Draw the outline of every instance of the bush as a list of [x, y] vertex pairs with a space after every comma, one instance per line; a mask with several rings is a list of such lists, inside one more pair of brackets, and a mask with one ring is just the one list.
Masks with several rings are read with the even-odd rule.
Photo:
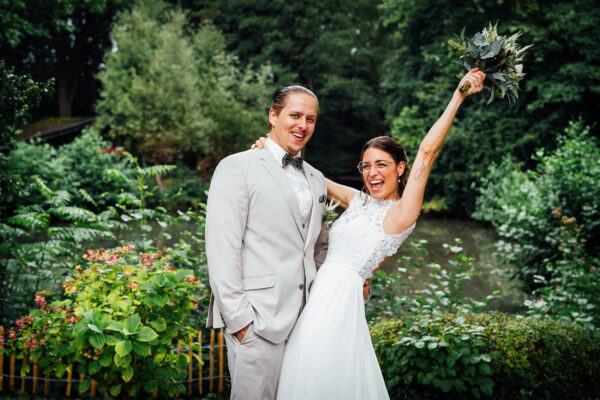
[[[411, 317], [382, 321], [370, 328], [374, 344], [391, 398], [430, 399], [460, 399], [483, 398], [506, 399], [596, 399], [600, 394], [600, 384], [597, 379], [600, 374], [600, 331], [567, 323], [494, 313], [460, 315], [448, 314], [439, 319], [439, 326], [433, 329], [428, 324], [418, 325], [414, 330], [415, 322]], [[464, 318], [466, 324], [483, 327], [475, 331], [479, 337], [461, 337], [457, 323], [459, 318]], [[484, 386], [494, 381], [493, 393], [486, 392]], [[476, 384], [475, 372], [484, 377]], [[481, 389], [481, 394], [474, 390], [460, 390], [467, 389]], [[439, 346], [442, 340], [446, 342], [447, 346]], [[412, 336], [414, 341], [404, 338]]]
[[597, 268], [600, 251], [600, 174], [598, 163], [600, 156], [600, 146], [595, 138], [589, 136], [589, 128], [580, 120], [569, 125], [564, 134], [558, 138], [559, 148], [547, 155], [543, 149], [539, 149], [535, 157], [539, 163], [536, 171], [519, 172], [508, 157], [498, 166], [491, 167], [479, 190], [475, 218], [492, 222], [502, 240], [498, 245], [503, 261], [516, 267], [514, 276], [523, 281], [525, 291], [542, 297], [542, 302], [531, 302], [527, 304], [534, 314], [547, 313], [559, 318], [598, 325], [600, 278]]
[[[18, 142], [10, 153], [0, 159], [0, 164], [8, 175], [18, 178], [23, 189], [12, 201], [13, 210], [20, 205], [28, 205], [43, 202], [43, 196], [35, 191], [35, 184], [32, 177], [37, 176], [44, 180], [50, 189], [67, 191], [70, 195], [73, 205], [88, 207], [93, 207], [97, 210], [103, 209], [116, 203], [118, 194], [123, 190], [128, 191], [132, 188], [110, 178], [104, 171], [110, 168], [120, 170], [124, 175], [135, 176], [134, 165], [122, 153], [119, 149], [115, 149], [109, 141], [104, 140], [95, 128], [87, 128], [72, 142], [56, 148], [39, 140], [31, 142]], [[93, 198], [93, 204], [88, 200]]]
[[41, 307], [16, 322], [17, 326], [8, 332], [6, 355], [16, 354], [19, 359], [27, 352], [33, 360], [38, 360], [44, 374], [52, 373], [60, 377], [65, 373], [69, 364], [77, 364], [77, 371], [86, 375], [80, 386], [80, 392], [88, 392], [93, 378], [97, 381], [99, 393], [109, 392], [112, 397], [128, 398], [157, 391], [162, 399], [185, 391], [184, 385], [176, 382], [187, 378], [188, 355], [178, 355], [174, 346], [178, 341], [190, 344], [190, 335], [195, 332], [192, 328], [191, 311], [200, 299], [196, 293], [204, 286], [191, 270], [176, 270], [172, 265], [172, 256], [164, 252], [140, 253], [132, 246], [126, 245], [112, 250], [89, 250], [82, 256], [86, 261], [87, 267], [75, 266], [72, 276], [64, 282], [65, 298], [48, 303], [46, 299], [48, 293], [36, 294], [35, 301]]

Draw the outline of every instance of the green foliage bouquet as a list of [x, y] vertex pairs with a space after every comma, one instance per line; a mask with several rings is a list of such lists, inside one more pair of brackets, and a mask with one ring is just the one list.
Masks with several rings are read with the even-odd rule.
[[[46, 298], [50, 293], [37, 293], [35, 300], [40, 307], [17, 321], [16, 327], [9, 329], [8, 337], [0, 339], [5, 342], [5, 353], [22, 358], [27, 353], [32, 360], [38, 360], [43, 373], [52, 373], [61, 378], [74, 364], [85, 377], [80, 384], [82, 394], [90, 389], [93, 379], [97, 381], [99, 392], [122, 398], [135, 397], [147, 397], [156, 392], [160, 398], [172, 397], [186, 390], [181, 381], [187, 377], [188, 355], [176, 353], [177, 342], [191, 343], [191, 312], [198, 302], [197, 292], [204, 286], [191, 270], [176, 270], [173, 266], [173, 257], [166, 252], [140, 253], [133, 245], [124, 245], [111, 250], [88, 250], [84, 256], [88, 268], [75, 267], [74, 275], [63, 283], [65, 294], [63, 299], [50, 302]], [[29, 367], [25, 366], [21, 373], [26, 375]]]
[[[451, 39], [447, 42], [455, 51], [465, 69], [469, 71], [476, 67], [487, 74], [483, 87], [491, 92], [488, 104], [492, 102], [495, 96], [502, 99], [507, 95], [509, 102], [514, 102], [518, 97], [519, 83], [524, 77], [522, 60], [524, 52], [533, 45], [529, 45], [521, 48], [517, 45], [517, 40], [521, 35], [520, 31], [509, 37], [498, 35], [497, 26], [490, 23], [488, 27], [483, 29], [481, 33], [476, 33], [470, 40], [464, 37], [465, 29], [462, 30], [461, 35], [457, 37], [461, 42]], [[468, 82], [461, 86], [460, 90], [465, 93], [470, 89]], [[460, 77], [464, 76], [464, 72]]]

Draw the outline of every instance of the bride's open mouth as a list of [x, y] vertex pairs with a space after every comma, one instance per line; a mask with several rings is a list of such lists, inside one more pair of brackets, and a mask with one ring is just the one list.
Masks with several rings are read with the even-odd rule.
[[383, 188], [384, 182], [383, 180], [371, 180], [373, 181], [369, 181], [370, 187], [371, 192], [378, 192]]

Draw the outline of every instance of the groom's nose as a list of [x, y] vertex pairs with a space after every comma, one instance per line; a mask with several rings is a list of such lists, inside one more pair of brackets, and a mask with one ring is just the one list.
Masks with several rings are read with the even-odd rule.
[[300, 117], [297, 122], [297, 127], [303, 130], [306, 130], [307, 125], [306, 121], [306, 117]]

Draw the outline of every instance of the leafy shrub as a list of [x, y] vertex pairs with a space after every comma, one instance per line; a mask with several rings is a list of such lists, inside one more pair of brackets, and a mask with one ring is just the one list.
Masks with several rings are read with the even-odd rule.
[[[513, 399], [593, 399], [600, 395], [600, 384], [597, 379], [600, 369], [600, 333], [596, 330], [561, 322], [520, 317], [497, 313], [477, 314], [470, 313], [463, 315], [447, 314], [440, 318], [438, 327], [432, 327], [424, 321], [415, 331], [421, 332], [421, 342], [404, 339], [416, 322], [410, 317], [382, 321], [371, 327], [373, 340], [391, 398], [430, 399], [445, 399], [450, 398], [465, 399], [478, 398]], [[461, 337], [455, 324], [463, 317], [468, 325], [481, 327], [474, 331], [484, 339]], [[463, 385], [476, 390], [474, 371], [479, 374], [479, 393], [474, 390], [459, 390]], [[492, 393], [486, 392], [491, 380], [494, 384]], [[443, 339], [449, 346], [439, 346]], [[445, 392], [450, 387], [451, 391]]]
[[71, 269], [82, 262], [81, 255], [85, 249], [100, 244], [111, 247], [126, 242], [134, 243], [140, 250], [155, 250], [162, 247], [171, 250], [177, 267], [194, 269], [200, 274], [206, 274], [203, 239], [204, 231], [204, 217], [201, 204], [199, 212], [180, 212], [171, 216], [164, 207], [147, 207], [147, 199], [152, 188], [146, 183], [158, 173], [165, 173], [172, 170], [173, 166], [157, 166], [142, 168], [130, 154], [123, 153], [129, 167], [124, 169], [113, 168], [101, 171], [105, 175], [116, 182], [115, 186], [129, 189], [114, 193], [116, 204], [97, 210], [98, 204], [86, 191], [80, 192], [88, 202], [83, 206], [73, 205], [71, 194], [66, 190], [53, 190], [38, 176], [29, 177], [34, 184], [27, 187], [27, 196], [34, 192], [40, 200], [33, 204], [25, 203], [0, 223], [0, 235], [3, 239], [0, 248], [0, 322], [5, 324], [16, 319], [33, 305], [30, 301], [35, 293], [44, 289], [54, 290]]
[[6, 353], [22, 357], [25, 351], [29, 351], [30, 357], [38, 361], [43, 373], [54, 373], [61, 378], [69, 364], [77, 364], [77, 371], [86, 375], [80, 386], [81, 393], [90, 389], [92, 379], [97, 380], [100, 393], [108, 392], [112, 395], [127, 398], [157, 391], [160, 397], [171, 397], [186, 390], [184, 385], [177, 382], [186, 378], [188, 358], [185, 354], [177, 355], [174, 346], [178, 341], [190, 344], [191, 311], [200, 299], [195, 293], [203, 286], [192, 270], [176, 270], [172, 265], [172, 255], [163, 252], [139, 253], [134, 246], [125, 245], [112, 250], [89, 250], [83, 255], [87, 267], [76, 266], [72, 277], [64, 281], [65, 298], [48, 304], [43, 294], [36, 295], [35, 301], [41, 307], [17, 321], [17, 327], [9, 330]]
[[536, 171], [521, 172], [515, 169], [509, 158], [505, 158], [501, 165], [490, 167], [488, 176], [482, 180], [474, 218], [491, 222], [503, 240], [499, 246], [505, 261], [517, 267], [517, 276], [525, 281], [526, 288], [529, 292], [537, 286], [534, 282], [534, 275], [551, 276], [544, 266], [544, 260], [557, 256], [557, 250], [560, 245], [560, 224], [552, 217], [552, 211], [561, 207], [563, 215], [576, 218], [577, 222], [582, 225], [581, 237], [586, 239], [586, 251], [593, 256], [598, 256], [600, 252], [600, 187], [597, 183], [600, 179], [600, 169], [597, 164], [600, 157], [600, 147], [597, 140], [589, 135], [589, 127], [585, 127], [581, 121], [571, 122], [564, 135], [558, 138], [559, 146], [553, 153], [546, 155], [543, 149], [539, 149], [536, 154], [539, 164]]
[[491, 167], [481, 186], [474, 217], [491, 222], [502, 239], [498, 245], [502, 260], [516, 267], [514, 276], [524, 282], [524, 289], [528, 292], [543, 297], [542, 301], [526, 303], [537, 314], [544, 310], [560, 318], [586, 323], [598, 324], [597, 315], [600, 280], [596, 271], [600, 249], [600, 172], [598, 164], [600, 157], [600, 146], [597, 140], [589, 136], [589, 128], [580, 120], [569, 125], [564, 134], [558, 138], [559, 148], [547, 155], [543, 149], [538, 150], [535, 157], [539, 162], [537, 170], [524, 172], [518, 171], [508, 157], [498, 166]]
[[15, 198], [11, 199], [13, 207], [43, 202], [43, 197], [35, 191], [33, 177], [37, 176], [44, 180], [52, 190], [63, 190], [69, 192], [73, 205], [88, 207], [92, 207], [96, 210], [101, 210], [116, 203], [118, 194], [124, 190], [128, 192], [131, 188], [110, 178], [104, 171], [110, 168], [117, 169], [130, 176], [135, 176], [135, 167], [128, 158], [124, 157], [122, 152], [114, 148], [111, 143], [103, 139], [95, 128], [87, 128], [72, 142], [58, 147], [54, 147], [39, 140], [31, 142], [18, 142], [10, 153], [0, 159], [0, 163], [5, 169], [6, 174], [17, 177], [21, 180], [23, 189]]
[[[465, 315], [477, 311], [489, 303], [499, 293], [494, 293], [479, 301], [464, 296], [460, 290], [472, 277], [474, 270], [474, 259], [464, 254], [460, 240], [456, 239], [453, 245], [444, 245], [451, 255], [446, 268], [436, 264], [428, 264], [434, 281], [423, 288], [415, 289], [409, 280], [401, 280], [397, 275], [388, 275], [380, 271], [373, 281], [374, 298], [367, 304], [368, 316], [372, 321], [376, 315], [391, 317], [406, 316], [400, 321], [388, 320], [372, 326], [375, 337], [376, 347], [382, 360], [396, 360], [383, 365], [389, 391], [392, 396], [415, 398], [444, 398], [449, 395], [455, 398], [479, 398], [483, 395], [491, 396], [494, 392], [494, 382], [490, 377], [497, 367], [492, 361], [500, 355], [491, 351], [483, 326], [467, 321]], [[411, 254], [403, 258], [400, 273], [406, 273], [410, 268], [421, 269], [425, 267], [417, 261], [417, 253], [422, 252], [426, 254], [425, 241], [410, 244]], [[389, 291], [390, 286], [399, 284], [409, 290], [406, 296], [398, 296]]]

